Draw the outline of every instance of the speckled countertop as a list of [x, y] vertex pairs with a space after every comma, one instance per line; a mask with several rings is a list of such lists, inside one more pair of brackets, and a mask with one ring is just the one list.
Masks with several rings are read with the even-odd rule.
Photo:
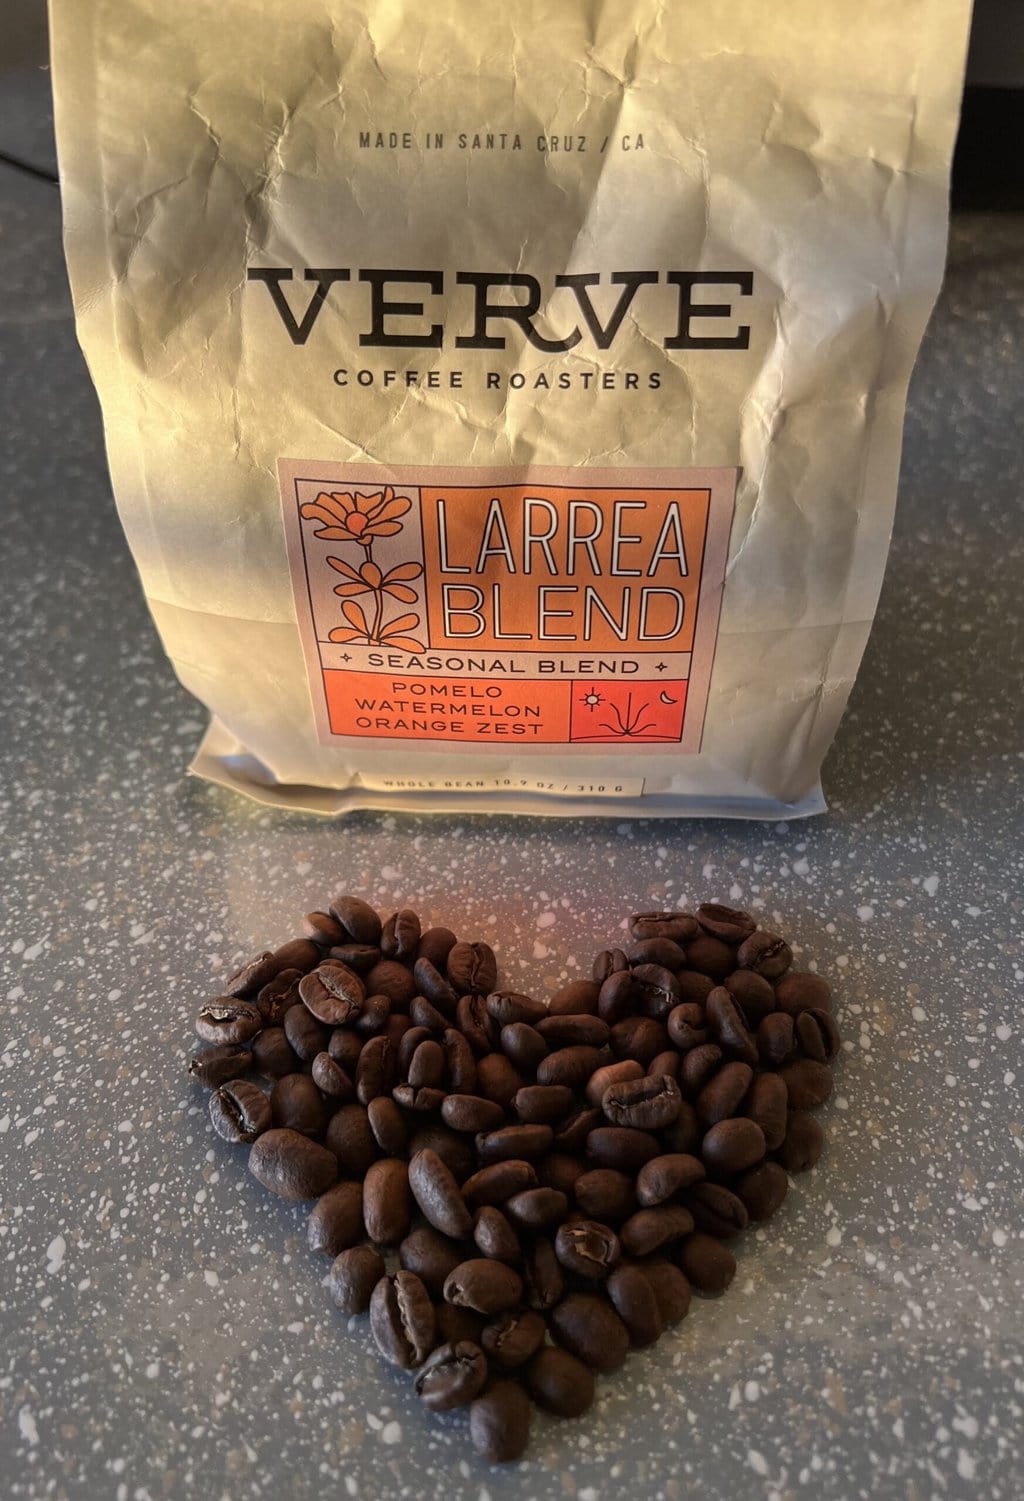
[[[111, 502], [95, 401], [73, 337], [52, 187], [0, 169], [0, 365], [4, 418], [2, 826], [4, 830], [2, 1096], [0, 1100], [0, 1473], [5, 1496], [150, 1500], [167, 1497], [644, 1498], [1019, 1498], [1024, 1490], [1024, 1328], [1022, 827], [1020, 393], [1024, 386], [1024, 221], [1007, 217], [958, 220], [946, 292], [914, 382], [896, 537], [877, 626], [827, 776], [831, 814], [796, 826], [360, 816], [338, 823], [272, 813], [183, 775], [204, 715], [176, 684], [149, 622]], [[292, 936], [297, 914], [344, 885], [390, 909], [402, 901], [495, 943], [517, 985], [545, 990], [576, 971], [634, 907], [723, 896], [772, 917], [836, 982], [848, 1045], [828, 1119], [833, 1141], [818, 1170], [798, 1181], [778, 1219], [747, 1238], [732, 1293], [698, 1304], [677, 1331], [600, 1385], [597, 1408], [576, 1424], [538, 1419], [528, 1461], [500, 1470], [472, 1459], [458, 1418], [438, 1425], [331, 1304], [304, 1243], [302, 1211], [268, 1199], [210, 1128], [181, 1064], [196, 1003], [245, 949]]]

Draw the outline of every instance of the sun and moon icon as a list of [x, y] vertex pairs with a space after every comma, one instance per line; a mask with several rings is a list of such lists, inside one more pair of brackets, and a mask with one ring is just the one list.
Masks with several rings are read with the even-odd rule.
[[682, 707], [685, 700], [685, 684], [672, 684], [682, 692], [676, 697], [663, 686], [656, 692], [654, 684], [646, 691], [639, 685], [609, 683], [601, 685], [601, 692], [595, 687], [587, 689], [576, 698], [583, 712], [576, 711], [572, 739], [609, 740], [623, 739], [678, 740], [682, 727]]

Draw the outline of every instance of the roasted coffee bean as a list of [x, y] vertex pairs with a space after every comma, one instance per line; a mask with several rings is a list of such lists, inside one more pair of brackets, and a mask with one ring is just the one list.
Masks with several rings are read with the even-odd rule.
[[475, 1156], [471, 1142], [439, 1121], [426, 1121], [413, 1132], [409, 1141], [408, 1152], [410, 1159], [420, 1150], [433, 1150], [446, 1165], [459, 1184], [469, 1177], [475, 1166]]
[[441, 1009], [423, 996], [419, 995], [412, 998], [409, 1004], [410, 1020], [418, 1031], [425, 1031], [429, 1037], [439, 1038], [448, 1030], [449, 1020]]
[[672, 971], [685, 966], [686, 958], [684, 949], [677, 942], [664, 937], [656, 936], [633, 941], [625, 947], [626, 956], [631, 967], [643, 965], [654, 965]]
[[659, 1156], [644, 1164], [637, 1177], [636, 1192], [638, 1203], [645, 1208], [651, 1208], [664, 1203], [706, 1176], [704, 1164], [695, 1156], [683, 1153], [672, 1153]]
[[267, 1097], [256, 1084], [243, 1080], [223, 1084], [210, 1096], [209, 1111], [211, 1122], [216, 1133], [230, 1143], [252, 1143], [260, 1134], [268, 1129], [272, 1122], [272, 1109]]
[[675, 1079], [666, 1076], [657, 1078], [647, 1077], [612, 1085], [602, 1097], [602, 1111], [613, 1125], [632, 1127], [648, 1131], [658, 1131], [669, 1125], [678, 1116], [681, 1100], [680, 1091]]
[[669, 1049], [654, 1058], [647, 1069], [647, 1077], [652, 1078], [670, 1078], [678, 1082], [680, 1062], [679, 1053], [673, 1049]]
[[738, 965], [737, 950], [729, 944], [706, 933], [702, 933], [686, 945], [686, 960], [688, 968], [710, 977], [719, 983]]
[[716, 1295], [725, 1291], [733, 1280], [736, 1270], [736, 1259], [732, 1252], [718, 1239], [699, 1231], [683, 1242], [679, 1252], [679, 1264], [690, 1284], [700, 1292], [709, 1295]]
[[629, 930], [632, 938], [638, 941], [653, 937], [664, 937], [680, 944], [685, 944], [698, 936], [700, 930], [696, 919], [688, 913], [654, 911], [635, 914], [629, 919]]
[[366, 974], [365, 984], [367, 993], [383, 995], [388, 999], [393, 1010], [408, 1010], [409, 1005], [416, 993], [416, 982], [408, 969], [396, 960], [382, 959]]
[[435, 1341], [436, 1326], [435, 1313], [426, 1288], [416, 1275], [404, 1270], [380, 1279], [373, 1291], [369, 1307], [371, 1333], [382, 1355], [392, 1364], [404, 1369], [416, 1368], [423, 1364]]
[[676, 979], [679, 986], [681, 1003], [703, 1005], [716, 983], [711, 977], [692, 969], [684, 969], [676, 972]]
[[803, 1110], [795, 1110], [789, 1115], [785, 1137], [777, 1152], [778, 1160], [787, 1172], [794, 1173], [806, 1171], [813, 1167], [819, 1159], [825, 1144], [825, 1132], [815, 1117]]
[[341, 1066], [350, 1077], [354, 1075], [360, 1053], [365, 1040], [352, 1030], [347, 1028], [339, 1028], [330, 1033], [327, 1050], [331, 1058]]
[[454, 1093], [471, 1094], [475, 1092], [477, 1076], [476, 1063], [472, 1048], [462, 1033], [454, 1028], [449, 1028], [444, 1031], [441, 1041], [446, 1055], [446, 1069], [449, 1088]]
[[735, 967], [752, 970], [769, 980], [777, 980], [788, 970], [792, 962], [792, 952], [788, 944], [779, 936], [764, 930], [757, 930], [742, 942], [736, 952]]
[[534, 1072], [541, 1061], [550, 1051], [547, 1044], [535, 1028], [526, 1023], [514, 1023], [502, 1028], [499, 1040], [502, 1050], [517, 1068], [527, 1073]]
[[216, 1088], [246, 1074], [254, 1065], [261, 1072], [267, 1072], [257, 1061], [256, 1044], [270, 1034], [260, 1033], [253, 1041], [253, 1051], [239, 1044], [222, 1044], [211, 1048], [191, 1058], [188, 1064], [188, 1074], [207, 1088]]
[[263, 1028], [278, 1026], [287, 1008], [300, 1002], [298, 986], [303, 977], [303, 971], [292, 968], [284, 970], [259, 991], [255, 1003], [260, 1013]]
[[717, 1173], [730, 1175], [745, 1171], [762, 1160], [766, 1150], [765, 1138], [761, 1129], [754, 1121], [744, 1117], [721, 1120], [707, 1131], [701, 1146], [701, 1155], [706, 1165]]
[[645, 1069], [657, 1054], [664, 1050], [669, 1041], [666, 1026], [650, 1017], [631, 1016], [614, 1025], [610, 1034], [610, 1045], [615, 1056], [620, 1059], [634, 1059]]
[[576, 1179], [573, 1190], [575, 1202], [584, 1215], [602, 1222], [619, 1222], [633, 1213], [636, 1207], [636, 1197], [633, 1179], [625, 1173], [609, 1168], [597, 1168], [583, 1173]]
[[248, 1164], [250, 1172], [264, 1187], [288, 1200], [299, 1201], [317, 1198], [331, 1186], [337, 1176], [338, 1164], [332, 1152], [292, 1130], [275, 1128], [261, 1134], [250, 1148]]
[[443, 1233], [455, 1239], [468, 1237], [472, 1230], [472, 1216], [452, 1172], [436, 1151], [428, 1148], [417, 1152], [409, 1163], [409, 1184], [418, 1206], [431, 1225]]
[[628, 970], [628, 961], [624, 952], [621, 948], [601, 950], [595, 958], [592, 968], [592, 980], [600, 986], [612, 973]]
[[631, 1014], [635, 1001], [635, 990], [632, 971], [627, 969], [613, 971], [601, 984], [597, 1006], [597, 1015], [612, 1028]]
[[464, 1094], [449, 1094], [440, 1108], [442, 1120], [454, 1130], [468, 1133], [487, 1132], [495, 1129], [501, 1125], [505, 1117], [503, 1108], [493, 1100]]
[[667, 1153], [694, 1153], [702, 1134], [693, 1105], [684, 1099], [681, 1103], [678, 1117], [661, 1134], [661, 1144]]
[[748, 1027], [740, 1007], [726, 988], [720, 986], [713, 990], [707, 1000], [705, 1009], [707, 1025], [714, 1040], [728, 1057], [739, 1060], [752, 1066], [758, 1063], [758, 1051], [754, 1035]]
[[473, 1229], [473, 1239], [481, 1254], [488, 1258], [515, 1264], [521, 1260], [522, 1250], [517, 1234], [503, 1212], [495, 1206], [484, 1206], [476, 1213]]
[[543, 1124], [529, 1125], [523, 1124], [504, 1127], [494, 1131], [477, 1135], [476, 1148], [478, 1159], [485, 1165], [513, 1159], [535, 1161], [553, 1148], [553, 1132], [551, 1127]]
[[405, 1157], [408, 1142], [408, 1131], [400, 1109], [393, 1100], [385, 1096], [380, 1096], [371, 1101], [366, 1108], [367, 1118], [376, 1143], [385, 1157]]
[[[388, 1016], [384, 1029], [384, 1033], [393, 1049], [397, 1051], [404, 1037], [413, 1027], [411, 1019], [405, 1014], [392, 1012]], [[364, 1024], [367, 1019], [364, 1011]], [[370, 999], [368, 998], [368, 1007]]]
[[555, 1152], [550, 1152], [540, 1159], [536, 1165], [539, 1183], [544, 1186], [558, 1189], [571, 1198], [574, 1192], [575, 1184], [586, 1171], [586, 1164], [577, 1157]]
[[363, 1217], [363, 1184], [358, 1182], [345, 1181], [337, 1184], [319, 1197], [307, 1221], [307, 1239], [311, 1251], [334, 1258], [363, 1241], [366, 1234]]
[[647, 1016], [663, 1022], [681, 999], [679, 987], [672, 970], [656, 963], [641, 963], [633, 967], [632, 972], [636, 996], [640, 1007]]
[[310, 1138], [318, 1138], [323, 1134], [327, 1121], [327, 1114], [321, 1094], [312, 1078], [299, 1072], [280, 1077], [275, 1083], [270, 1096], [270, 1105], [275, 1126], [289, 1129]]
[[331, 914], [315, 910], [304, 917], [302, 927], [306, 936], [318, 944], [327, 947], [345, 942], [347, 936], [343, 927]]
[[622, 1248], [619, 1238], [610, 1226], [591, 1219], [574, 1219], [560, 1225], [554, 1239], [555, 1254], [558, 1260], [567, 1271], [592, 1281], [604, 1280], [621, 1260]]
[[760, 1127], [764, 1135], [766, 1147], [769, 1151], [777, 1149], [781, 1144], [785, 1134], [788, 1108], [788, 1093], [784, 1083], [776, 1073], [766, 1072], [755, 1077], [741, 1107], [744, 1115]]
[[356, 1070], [355, 1085], [359, 1102], [365, 1106], [375, 1097], [389, 1093], [393, 1087], [395, 1074], [395, 1056], [385, 1036], [377, 1036], [370, 1039], [364, 1046], [360, 1054]]
[[457, 942], [448, 953], [446, 964], [447, 978], [459, 995], [470, 995], [485, 997], [495, 990], [497, 975], [497, 967], [493, 950], [485, 943]]
[[[385, 1032], [390, 1043], [390, 1033], [388, 1029], [391, 1018], [391, 1003], [386, 996], [370, 994], [363, 1001], [361, 1014], [353, 1021], [354, 1030], [364, 1038]], [[407, 1022], [407, 1017], [401, 1019]], [[405, 1030], [403, 1026], [402, 1036]]]
[[556, 1255], [553, 1241], [543, 1236], [538, 1236], [524, 1248], [523, 1274], [525, 1290], [525, 1300], [531, 1309], [546, 1312], [558, 1303], [564, 1292], [564, 1278]]
[[540, 1408], [557, 1416], [568, 1418], [578, 1417], [592, 1405], [595, 1387], [594, 1378], [587, 1366], [566, 1350], [550, 1347], [539, 1351], [530, 1362], [524, 1374], [524, 1382], [530, 1395]]
[[796, 1040], [807, 1058], [820, 1063], [829, 1062], [837, 1056], [841, 1045], [838, 1027], [830, 1013], [823, 1010], [804, 1010], [795, 1017]]
[[428, 1224], [414, 1230], [403, 1239], [399, 1247], [399, 1259], [402, 1269], [415, 1273], [428, 1289], [432, 1297], [440, 1299], [446, 1277], [470, 1254], [464, 1243], [458, 1242], [441, 1233]]
[[366, 1108], [357, 1102], [342, 1105], [329, 1120], [325, 1139], [326, 1145], [335, 1156], [344, 1177], [362, 1178], [371, 1163], [381, 1155], [370, 1124]]
[[515, 1369], [529, 1361], [544, 1343], [547, 1330], [546, 1320], [533, 1310], [520, 1310], [499, 1315], [484, 1326], [481, 1339], [482, 1348], [491, 1361], [502, 1369]]
[[487, 1011], [484, 998], [478, 995], [462, 995], [458, 1002], [456, 1016], [456, 1026], [469, 1045], [474, 1055], [481, 1056], [491, 1052], [499, 1033], [499, 1028]]
[[636, 1173], [644, 1164], [659, 1154], [659, 1144], [657, 1138], [649, 1133], [635, 1128], [606, 1126], [592, 1130], [586, 1140], [586, 1154], [597, 1166], [613, 1168], [626, 1173]]
[[535, 1026], [548, 1015], [547, 1008], [543, 1003], [525, 995], [513, 992], [496, 992], [486, 997], [486, 1010], [500, 1029], [520, 1022]]
[[454, 1017], [458, 999], [456, 993], [445, 977], [428, 958], [420, 957], [415, 962], [413, 969], [413, 978], [420, 995], [432, 1003], [436, 1009], [449, 1018]]
[[515, 1381], [495, 1380], [472, 1403], [469, 1410], [469, 1428], [471, 1441], [476, 1452], [491, 1462], [511, 1462], [521, 1457], [528, 1444], [530, 1419], [530, 1402], [522, 1387]]
[[550, 1315], [550, 1326], [554, 1338], [589, 1369], [606, 1373], [618, 1368], [625, 1360], [629, 1347], [629, 1333], [623, 1321], [605, 1298], [591, 1294], [571, 1293], [555, 1306]]
[[641, 1268], [635, 1265], [624, 1265], [616, 1269], [608, 1279], [607, 1290], [610, 1301], [629, 1332], [631, 1344], [636, 1347], [646, 1347], [657, 1341], [663, 1331], [664, 1325], [653, 1287]]
[[603, 1115], [599, 1108], [578, 1110], [556, 1126], [553, 1146], [560, 1152], [575, 1153], [583, 1151], [590, 1132], [598, 1126], [603, 1119]]
[[774, 988], [768, 980], [751, 970], [736, 970], [724, 980], [724, 986], [739, 1006], [749, 1028], [755, 1031], [761, 1021], [776, 1008], [777, 1002]]
[[573, 1092], [566, 1085], [526, 1085], [517, 1091], [512, 1102], [512, 1107], [521, 1122], [528, 1124], [551, 1124], [562, 1120], [571, 1109], [573, 1102]]
[[663, 1325], [670, 1327], [681, 1321], [688, 1313], [691, 1300], [691, 1289], [686, 1277], [678, 1267], [663, 1259], [655, 1258], [641, 1264], [639, 1268], [652, 1288]]
[[704, 1086], [696, 1098], [695, 1107], [698, 1118], [706, 1128], [736, 1114], [752, 1082], [754, 1072], [747, 1064], [739, 1062], [725, 1063]]
[[653, 1208], [637, 1210], [620, 1228], [620, 1236], [623, 1249], [631, 1256], [639, 1257], [653, 1254], [665, 1246], [690, 1234], [694, 1227], [694, 1219], [687, 1209], [677, 1204], [666, 1204]]
[[593, 1073], [587, 1083], [585, 1092], [588, 1104], [600, 1108], [606, 1091], [614, 1086], [644, 1078], [644, 1069], [636, 1060], [628, 1059], [602, 1066]]
[[435, 1302], [436, 1336], [436, 1343], [457, 1343], [461, 1341], [468, 1341], [479, 1346], [483, 1331], [487, 1323], [486, 1317], [470, 1309], [457, 1307], [443, 1301]]
[[671, 1042], [682, 1054], [708, 1043], [708, 1036], [704, 1008], [696, 1003], [683, 1002], [673, 1008], [668, 1017], [667, 1030]]
[[351, 941], [364, 944], [379, 945], [382, 931], [382, 925], [380, 917], [370, 905], [358, 897], [346, 893], [334, 898], [329, 905], [330, 914], [341, 924]]
[[554, 1188], [539, 1186], [521, 1192], [508, 1199], [503, 1206], [505, 1213], [521, 1228], [534, 1233], [560, 1223], [568, 1211], [568, 1199], [566, 1194]]
[[206, 1002], [200, 1009], [196, 1019], [195, 1028], [197, 1035], [203, 1040], [210, 1043], [239, 1045], [247, 1042], [261, 1030], [262, 1021], [258, 1008], [248, 1001], [223, 996]]
[[779, 1075], [787, 1088], [790, 1110], [808, 1110], [818, 1107], [828, 1099], [833, 1089], [833, 1075], [828, 1066], [807, 1057], [780, 1068]]
[[392, 1091], [392, 1098], [403, 1110], [423, 1115], [433, 1114], [439, 1110], [445, 1097], [443, 1090], [437, 1089], [427, 1086], [418, 1087], [407, 1084], [395, 1085]]
[[386, 1246], [397, 1245], [409, 1232], [412, 1208], [408, 1166], [402, 1159], [386, 1158], [372, 1164], [367, 1171], [363, 1186], [363, 1211], [367, 1235], [370, 1240]]
[[564, 1014], [549, 1016], [533, 1024], [550, 1049], [556, 1050], [577, 1046], [600, 1048], [606, 1044], [609, 1034], [608, 1024], [595, 1015]]
[[762, 1062], [769, 1067], [778, 1068], [795, 1054], [795, 1031], [793, 1017], [783, 1012], [775, 1012], [764, 1018], [758, 1026], [756, 1037], [760, 1057]]
[[385, 1264], [378, 1252], [372, 1247], [364, 1244], [352, 1247], [340, 1253], [334, 1260], [330, 1275], [330, 1290], [333, 1302], [347, 1314], [361, 1314], [367, 1312], [374, 1287], [385, 1274]]
[[422, 932], [417, 956], [425, 958], [439, 971], [444, 971], [448, 955], [457, 941], [456, 935], [448, 928], [441, 926], [434, 926]]
[[685, 1207], [689, 1209], [693, 1217], [696, 1228], [705, 1233], [724, 1240], [733, 1238], [746, 1228], [749, 1217], [743, 1203], [732, 1192], [720, 1185], [705, 1181], [693, 1185], [684, 1196]]
[[525, 1081], [508, 1058], [501, 1053], [495, 1052], [481, 1056], [477, 1062], [477, 1093], [499, 1104], [506, 1111], [511, 1109], [512, 1100]]
[[432, 1351], [416, 1376], [414, 1384], [417, 1396], [431, 1412], [447, 1412], [470, 1403], [484, 1387], [488, 1372], [487, 1362], [481, 1349], [474, 1343], [467, 1341], [443, 1344]]
[[330, 1029], [314, 1018], [304, 1005], [297, 1005], [289, 1008], [284, 1014], [282, 1025], [287, 1041], [299, 1059], [305, 1063], [311, 1063], [318, 1053], [329, 1049]]
[[574, 1090], [582, 1089], [588, 1079], [603, 1062], [601, 1054], [596, 1047], [580, 1045], [565, 1047], [551, 1053], [539, 1063], [537, 1070], [537, 1082], [546, 1085], [562, 1085]]
[[296, 970], [302, 975], [320, 963], [322, 955], [319, 946], [308, 937], [300, 937], [283, 944], [273, 951], [273, 958], [277, 966], [277, 977], [287, 970]]
[[411, 964], [417, 956], [421, 934], [420, 916], [410, 909], [403, 909], [393, 915], [383, 924], [380, 945], [381, 951], [384, 958]]
[[710, 903], [699, 906], [696, 913], [696, 921], [705, 932], [722, 941], [731, 944], [739, 944], [755, 930], [756, 923], [753, 917], [744, 911], [715, 903]]
[[501, 1204], [518, 1192], [537, 1184], [536, 1172], [531, 1162], [521, 1161], [500, 1161], [479, 1170], [466, 1180], [462, 1187], [463, 1196], [469, 1205], [477, 1207], [487, 1204]]
[[775, 1006], [793, 1016], [808, 1010], [831, 1011], [832, 997], [831, 985], [817, 973], [791, 971], [782, 978], [774, 988]]
[[263, 951], [243, 963], [228, 979], [224, 987], [224, 998], [245, 998], [254, 995], [274, 978], [281, 969], [289, 967], [286, 963], [280, 963], [270, 951]]
[[551, 997], [548, 1007], [549, 1016], [580, 1015], [595, 1015], [597, 1011], [598, 997], [600, 987], [596, 982], [583, 979], [568, 981]]
[[407, 1082], [415, 1087], [440, 1087], [443, 1083], [445, 1071], [445, 1053], [440, 1043], [432, 1039], [419, 1043], [410, 1061], [407, 1077]]
[[[333, 1060], [328, 1052], [322, 1052], [315, 1057], [311, 1066], [312, 1081], [322, 1094], [341, 1102], [346, 1102], [354, 1098], [354, 1085], [342, 1067]], [[282, 1041], [287, 1045], [282, 1032]]]
[[757, 1222], [765, 1221], [780, 1208], [788, 1190], [788, 1174], [777, 1162], [764, 1162], [741, 1175], [734, 1184], [734, 1191], [743, 1203], [751, 1220]]
[[361, 976], [366, 976], [381, 959], [381, 952], [378, 946], [347, 942], [329, 947], [326, 958], [341, 962]]
[[356, 972], [337, 960], [325, 961], [299, 982], [299, 995], [306, 1007], [317, 1020], [330, 1027], [354, 1023], [361, 1014], [366, 991], [363, 981]]
[[451, 1272], [445, 1281], [443, 1295], [445, 1300], [457, 1306], [468, 1307], [484, 1314], [491, 1315], [513, 1308], [521, 1301], [523, 1293], [523, 1280], [515, 1270], [501, 1262], [484, 1258], [474, 1258], [465, 1261]]

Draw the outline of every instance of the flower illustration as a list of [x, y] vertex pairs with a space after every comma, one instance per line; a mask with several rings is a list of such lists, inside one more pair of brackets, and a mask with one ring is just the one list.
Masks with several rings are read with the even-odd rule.
[[397, 519], [410, 511], [412, 501], [394, 495], [393, 487], [387, 486], [383, 491], [368, 495], [346, 492], [321, 492], [314, 501], [303, 505], [301, 511], [302, 518], [322, 523], [313, 535], [324, 540], [355, 542], [368, 549], [374, 539], [396, 535], [401, 529]]
[[381, 591], [405, 603], [415, 603], [418, 594], [403, 581], [419, 578], [423, 573], [422, 565], [412, 562], [396, 565], [385, 574], [373, 560], [365, 561], [358, 570], [343, 560], [330, 556], [326, 560], [330, 566], [343, 575], [347, 582], [335, 586], [334, 592], [344, 598], [353, 597], [363, 593]]
[[355, 642], [394, 646], [418, 654], [425, 649], [422, 642], [406, 633], [419, 625], [419, 616], [413, 613], [407, 613], [385, 624], [375, 623], [373, 627], [369, 625], [361, 606], [350, 601], [342, 605], [342, 613], [350, 623], [350, 628], [336, 627], [329, 632], [329, 641], [347, 644]]

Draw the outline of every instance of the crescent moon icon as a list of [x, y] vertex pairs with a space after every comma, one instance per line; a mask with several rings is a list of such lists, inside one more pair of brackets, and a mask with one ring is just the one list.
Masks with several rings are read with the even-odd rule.
[[678, 700], [669, 696], [666, 691], [662, 691], [660, 695], [660, 702], [665, 705], [672, 705], [678, 702]]

